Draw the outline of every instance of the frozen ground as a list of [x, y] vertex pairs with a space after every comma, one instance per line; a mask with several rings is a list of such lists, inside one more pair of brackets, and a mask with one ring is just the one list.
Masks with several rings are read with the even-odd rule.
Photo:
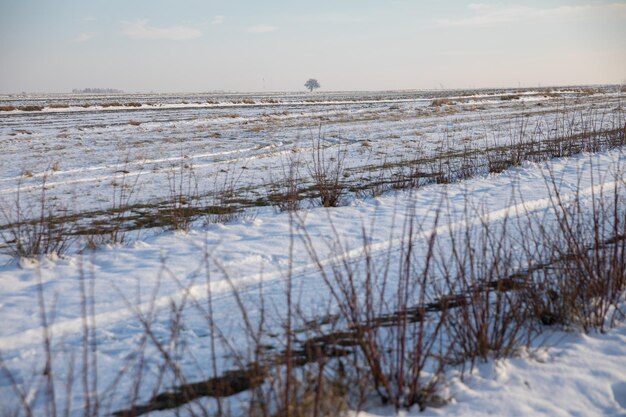
[[[580, 335], [576, 334], [551, 334], [550, 347], [540, 348], [530, 354], [526, 353], [517, 358], [495, 361], [480, 365], [471, 376], [461, 380], [452, 373], [449, 377], [449, 394], [454, 400], [443, 409], [429, 409], [424, 412], [407, 412], [404, 416], [432, 417], [437, 416], [550, 416], [621, 417], [626, 416], [626, 368], [624, 364], [626, 356], [626, 327], [623, 323], [607, 334]], [[381, 410], [377, 412], [359, 413], [358, 417], [373, 417], [394, 415]]]
[[[125, 246], [105, 246], [96, 250], [36, 260], [0, 258], [0, 354], [11, 375], [0, 373], [0, 414], [8, 414], [20, 404], [12, 385], [18, 384], [39, 415], [43, 415], [41, 381], [47, 358], [41, 342], [46, 329], [51, 338], [52, 372], [60, 387], [81, 367], [84, 344], [85, 308], [93, 308], [87, 321], [96, 326], [88, 350], [96, 352], [98, 384], [104, 393], [103, 412], [127, 407], [139, 358], [146, 369], [138, 394], [140, 402], [152, 396], [160, 357], [154, 344], [146, 343], [142, 317], [148, 317], [154, 337], [165, 344], [170, 339], [173, 308], [184, 316], [184, 327], [172, 351], [187, 381], [199, 381], [210, 375], [211, 344], [205, 306], [211, 293], [213, 320], [235, 347], [248, 348], [233, 288], [237, 290], [251, 322], [259, 322], [262, 310], [269, 326], [281, 327], [284, 313], [286, 277], [291, 276], [304, 318], [316, 318], [334, 309], [328, 288], [320, 278], [319, 264], [330, 267], [339, 261], [357, 262], [366, 251], [379, 261], [399, 258], [407, 219], [418, 219], [417, 250], [422, 252], [433, 227], [442, 235], [487, 223], [498, 229], [506, 219], [517, 219], [510, 233], [521, 233], [528, 218], [541, 219], [548, 228], [555, 219], [546, 176], [550, 171], [565, 202], [578, 196], [587, 206], [605, 190], [626, 188], [623, 177], [626, 155], [621, 149], [554, 160], [546, 164], [527, 163], [498, 175], [488, 175], [457, 183], [387, 193], [377, 198], [352, 199], [348, 206], [329, 209], [306, 207], [294, 215], [266, 207], [256, 209], [253, 216], [232, 223], [204, 225], [188, 232], [151, 233]], [[95, 107], [99, 97], [87, 109], [65, 97], [69, 107], [30, 112], [0, 111], [0, 201], [13, 202], [18, 191], [35, 202], [43, 175], [49, 175], [46, 193], [76, 213], [110, 206], [113, 182], [123, 176], [138, 176], [136, 200], [145, 202], [167, 198], [170, 177], [184, 160], [192, 164], [197, 178], [211, 179], [228, 170], [248, 193], [261, 195], [272, 171], [279, 172], [285, 154], [309, 147], [321, 122], [324, 144], [346, 150], [346, 163], [358, 181], [359, 167], [401, 159], [409, 152], [436, 152], [439, 146], [461, 150], [464, 138], [479, 148], [507, 140], [521, 126], [553, 126], [566, 115], [586, 113], [602, 129], [615, 127], [607, 114], [624, 108], [623, 95], [608, 89], [592, 95], [565, 89], [554, 95], [528, 90], [518, 100], [500, 99], [511, 91], [454, 95], [455, 105], [430, 106], [435, 95], [410, 92], [317, 96], [317, 102], [306, 102], [303, 96], [271, 97], [241, 96], [255, 103], [235, 103], [231, 95], [198, 106], [196, 97], [125, 97], [145, 104], [141, 107]], [[626, 415], [626, 330], [623, 322], [604, 335], [583, 336], [550, 330], [545, 336], [549, 348], [527, 353], [517, 358], [481, 364], [470, 378], [460, 381], [450, 369], [447, 388], [452, 404], [419, 415]], [[225, 346], [216, 346], [217, 373], [232, 368], [234, 361]], [[74, 390], [56, 392], [61, 405], [67, 396], [78, 407], [85, 403], [80, 381]], [[5, 99], [9, 105], [44, 104], [59, 98]], [[320, 261], [315, 263], [300, 237], [305, 229]], [[361, 415], [391, 415], [388, 408]], [[571, 133], [586, 129], [574, 120]], [[42, 325], [42, 299], [45, 306], [47, 325]], [[171, 375], [160, 384], [163, 389], [170, 387]], [[199, 183], [211, 190], [212, 180]], [[446, 252], [446, 238], [438, 250]], [[170, 411], [152, 415], [174, 415]]]
[[[320, 138], [327, 155], [343, 154], [345, 170], [343, 181], [352, 185], [374, 180], [388, 167], [411, 158], [426, 158], [435, 154], [476, 150], [523, 141], [539, 140], [618, 128], [623, 126], [624, 94], [612, 87], [587, 92], [568, 89], [544, 90], [459, 91], [448, 94], [433, 92], [368, 93], [315, 95], [225, 96], [126, 96], [97, 98], [69, 96], [23, 99], [5, 98], [4, 103], [14, 105], [46, 105], [68, 103], [68, 108], [45, 108], [41, 111], [0, 111], [0, 137], [3, 143], [0, 158], [0, 201], [10, 207], [19, 191], [23, 208], [37, 204], [45, 176], [46, 193], [60, 213], [71, 213], [109, 209], [120, 192], [119, 187], [133, 185], [131, 202], [135, 204], [155, 204], [172, 198], [174, 177], [182, 172], [195, 177], [191, 189], [201, 195], [214, 193], [226, 183], [233, 185], [238, 199], [245, 199], [252, 204], [264, 204], [272, 183], [280, 179], [291, 155], [300, 164], [299, 175], [304, 179], [310, 175], [312, 143]], [[144, 103], [141, 107], [102, 107], [102, 103]], [[433, 99], [443, 100], [445, 104], [433, 106]]]
[[[126, 376], [117, 381], [119, 371], [128, 366], [142, 340], [143, 329], [137, 314], [148, 314], [156, 337], [167, 340], [172, 320], [170, 306], [187, 304], [183, 311], [185, 325], [179, 354], [180, 366], [189, 381], [206, 379], [210, 350], [204, 306], [209, 287], [213, 297], [214, 319], [237, 346], [244, 346], [231, 288], [238, 288], [251, 320], [258, 320], [260, 282], [266, 304], [272, 306], [268, 321], [278, 323], [284, 307], [284, 283], [290, 263], [294, 285], [305, 314], [310, 317], [325, 313], [330, 302], [328, 291], [301, 242], [296, 239], [293, 258], [288, 257], [292, 229], [289, 214], [267, 210], [252, 221], [212, 226], [186, 234], [169, 232], [126, 246], [104, 248], [89, 254], [34, 261], [11, 262], [0, 269], [1, 316], [0, 349], [4, 361], [19, 383], [27, 387], [43, 366], [42, 327], [37, 291], [42, 288], [53, 342], [55, 376], [66, 379], [69, 361], [81, 348], [83, 331], [81, 281], [93, 286], [99, 384], [103, 387], [114, 387], [108, 405], [112, 410], [123, 407], [132, 383]], [[413, 192], [398, 192], [374, 199], [356, 200], [349, 206], [331, 209], [313, 208], [299, 213], [324, 265], [330, 265], [339, 253], [332, 243], [336, 235], [340, 236], [347, 259], [358, 259], [364, 250], [361, 227], [368, 229], [367, 251], [380, 257], [400, 255], [392, 249], [400, 244], [401, 227], [407, 215], [419, 218], [425, 231], [431, 231], [437, 209], [445, 202], [445, 220], [439, 231], [464, 228], [468, 223], [485, 221], [496, 224], [509, 217], [539, 216], [549, 223], [551, 208], [545, 177], [549, 167], [565, 200], [576, 195], [586, 201], [604, 189], [625, 186], [623, 177], [615, 179], [616, 167], [626, 164], [623, 149], [604, 153], [554, 161], [547, 165], [528, 164], [500, 175], [484, 177], [446, 186], [433, 185]], [[452, 379], [449, 390], [454, 402], [449, 408], [428, 412], [432, 415], [462, 414], [561, 415], [582, 415], [624, 415], [623, 382], [626, 378], [624, 325], [604, 336], [586, 337], [556, 333], [549, 341], [557, 346], [539, 357], [533, 356], [480, 366], [476, 374], [464, 382]], [[17, 401], [6, 375], [0, 385], [1, 402], [8, 408]], [[219, 368], [228, 369], [227, 353], [218, 348]], [[149, 374], [140, 398], [150, 397]], [[477, 210], [470, 220], [462, 212], [469, 206]], [[152, 348], [148, 348], [145, 360], [150, 367]], [[211, 261], [205, 265], [204, 253], [210, 253]], [[74, 400], [80, 402], [80, 393], [74, 393]], [[211, 278], [207, 284], [207, 269]]]

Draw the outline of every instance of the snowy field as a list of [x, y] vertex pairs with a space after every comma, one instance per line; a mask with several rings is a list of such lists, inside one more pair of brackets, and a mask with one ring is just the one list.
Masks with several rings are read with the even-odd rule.
[[[382, 176], [390, 166], [402, 166], [412, 154], [435, 161], [439, 155], [468, 152], [479, 154], [489, 149], [568, 136], [603, 135], [624, 129], [625, 94], [607, 86], [591, 92], [571, 89], [507, 91], [348, 93], [304, 95], [226, 95], [77, 97], [73, 96], [3, 97], [0, 106], [0, 198], [7, 223], [13, 220], [18, 196], [23, 210], [35, 216], [43, 185], [56, 213], [96, 219], [117, 204], [120, 182], [128, 187], [133, 204], [148, 211], [171, 198], [182, 175], [187, 191], [198, 197], [226, 191], [220, 184], [228, 183], [244, 213], [225, 224], [196, 219], [189, 231], [173, 231], [163, 227], [139, 228], [125, 244], [110, 244], [84, 251], [78, 239], [65, 255], [26, 259], [0, 255], [0, 353], [4, 371], [0, 375], [0, 415], [60, 415], [69, 407], [72, 415], [110, 415], [187, 382], [203, 381], [259, 358], [257, 347], [280, 352], [286, 316], [296, 344], [329, 328], [301, 329], [307, 324], [341, 312], [342, 304], [333, 296], [332, 279], [349, 269], [358, 278], [369, 261], [384, 277], [388, 291], [379, 297], [389, 304], [402, 284], [396, 276], [410, 242], [416, 268], [424, 270], [428, 252], [439, 269], [427, 275], [436, 283], [420, 302], [436, 302], [444, 275], [459, 275], [462, 268], [450, 260], [457, 236], [480, 236], [481, 230], [508, 237], [503, 248], [485, 250], [494, 257], [505, 254], [507, 275], [551, 259], [524, 246], [531, 230], [553, 231], [558, 228], [562, 203], [588, 213], [605, 204], [622, 220], [626, 212], [626, 149], [622, 146], [542, 161], [522, 161], [500, 173], [477, 170], [477, 175], [462, 180], [420, 184], [420, 188], [390, 187], [381, 195], [348, 191]], [[546, 326], [510, 358], [479, 360], [471, 371], [468, 364], [447, 367], [436, 389], [447, 405], [399, 411], [405, 415], [444, 416], [453, 415], [626, 416], [626, 321], [615, 309], [624, 306], [623, 293], [608, 312], [612, 319], [605, 332], [581, 333], [569, 326]], [[267, 202], [294, 154], [299, 156], [303, 188], [311, 187], [315, 143], [328, 155], [343, 159], [345, 191], [341, 207], [318, 208], [313, 194], [306, 194], [300, 211], [282, 212]], [[203, 398], [176, 409], [146, 413], [155, 416], [215, 414], [218, 402]], [[370, 399], [360, 417], [396, 415], [394, 409]], [[244, 410], [251, 397], [244, 392], [225, 399], [228, 411]], [[253, 343], [246, 324], [265, 326], [262, 343]], [[58, 409], [52, 412], [46, 404], [52, 394]], [[36, 110], [19, 110], [25, 106], [42, 106]]]
[[342, 180], [347, 187], [358, 188], [405, 175], [400, 168], [405, 162], [415, 159], [427, 160], [433, 156], [470, 154], [520, 143], [536, 143], [574, 135], [623, 128], [624, 96], [615, 86], [596, 89], [564, 89], [434, 92], [346, 93], [305, 95], [125, 96], [104, 97], [58, 96], [22, 99], [4, 97], [0, 102], [0, 108], [43, 107], [38, 111], [0, 111], [0, 134], [3, 152], [0, 156], [0, 200], [9, 206], [19, 193], [23, 208], [39, 204], [43, 181], [53, 209], [65, 214], [88, 213], [96, 221], [118, 201], [122, 187], [132, 194], [130, 201], [139, 213], [147, 213], [171, 200], [182, 175], [188, 193], [207, 200], [206, 205], [221, 205], [223, 201], [214, 195], [227, 190], [237, 196], [229, 205], [257, 207], [269, 204], [287, 165], [295, 160], [303, 188], [309, 185], [312, 148], [320, 145], [328, 156], [340, 157], [343, 162]]

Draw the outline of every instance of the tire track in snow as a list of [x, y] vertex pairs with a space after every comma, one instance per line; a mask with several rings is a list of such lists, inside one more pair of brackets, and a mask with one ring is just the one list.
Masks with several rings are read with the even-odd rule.
[[[486, 213], [470, 220], [463, 220], [446, 224], [415, 234], [414, 239], [426, 239], [433, 233], [440, 234], [482, 224], [489, 223], [538, 211], [544, 209], [550, 209], [554, 201], [550, 196], [509, 206]], [[325, 267], [344, 260], [354, 260], [366, 253], [373, 254], [399, 246], [405, 239], [396, 238], [363, 246], [347, 251], [342, 254], [328, 257], [317, 263], [313, 262], [293, 268], [291, 274], [300, 276], [318, 270], [319, 266]], [[233, 288], [240, 289], [261, 282], [265, 283], [283, 278], [286, 273], [281, 270], [268, 273], [251, 274], [237, 279], [211, 282], [210, 292], [218, 299], [227, 295]], [[199, 284], [181, 290], [174, 294], [161, 297], [152, 302], [142, 303], [134, 308], [143, 314], [169, 307], [172, 302], [179, 302], [185, 297], [193, 297], [197, 300], [204, 299], [210, 288], [205, 284]], [[42, 342], [43, 327], [37, 327], [12, 335], [0, 338], [0, 350], [11, 350]], [[598, 195], [608, 189], [625, 187], [624, 181], [613, 181], [591, 186], [579, 191], [574, 191], [560, 196], [563, 202], [571, 201], [576, 198], [582, 196]], [[131, 318], [137, 313], [127, 308], [96, 314], [94, 320], [98, 327], [114, 323]], [[83, 321], [82, 317], [55, 323], [49, 326], [48, 331], [56, 337], [82, 331]]]
[[[99, 171], [109, 169], [126, 168], [130, 165], [140, 165], [142, 166], [166, 162], [174, 162], [218, 156], [226, 155], [230, 155], [252, 151], [269, 149], [282, 146], [282, 142], [280, 143], [272, 144], [228, 151], [213, 153], [155, 159], [145, 160], [126, 163], [119, 163], [112, 165], [89, 167], [71, 170], [54, 172], [50, 177], [68, 175], [75, 173], [81, 173], [93, 171]], [[122, 175], [129, 177], [137, 176], [147, 171], [143, 169], [122, 173], [116, 170], [111, 174], [66, 180], [67, 181], [49, 181], [45, 183], [46, 187], [52, 187], [62, 185], [102, 181]], [[41, 188], [41, 184], [36, 184], [0, 190], [0, 194], [5, 194], [14, 193]], [[221, 161], [215, 161], [210, 163], [197, 165], [198, 166], [210, 166], [216, 163], [230, 163], [242, 160], [255, 159], [254, 155], [249, 157], [237, 158]], [[0, 179], [0, 182], [11, 181], [18, 181], [18, 178], [8, 178], [4, 179]], [[50, 173], [38, 173], [31, 177], [45, 177]], [[267, 154], [261, 154], [262, 157]]]

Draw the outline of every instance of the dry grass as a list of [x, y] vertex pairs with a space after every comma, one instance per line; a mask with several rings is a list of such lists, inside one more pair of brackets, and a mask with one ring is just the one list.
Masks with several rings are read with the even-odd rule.
[[450, 106], [456, 104], [451, 99], [445, 98], [437, 98], [432, 101], [431, 106], [432, 107]]
[[[197, 253], [205, 262], [198, 275], [205, 273], [208, 294], [196, 300], [189, 289], [199, 282], [175, 276], [164, 264], [163, 272], [180, 286], [182, 298], [171, 301], [166, 328], [155, 326], [156, 306], [139, 309], [129, 295], [122, 295], [143, 330], [135, 351], [118, 377], [130, 382], [131, 392], [116, 393], [124, 398], [128, 407], [113, 413], [118, 416], [137, 416], [156, 409], [222, 416], [271, 417], [333, 416], [344, 410], [355, 410], [383, 404], [392, 405], [396, 410], [445, 406], [447, 399], [440, 396], [441, 375], [452, 366], [514, 355], [548, 324], [560, 323], [589, 331], [609, 329], [626, 288], [626, 235], [623, 170], [619, 168], [610, 176], [599, 180], [618, 184], [592, 196], [593, 205], [582, 205], [583, 199], [566, 200], [558, 194], [555, 176], [546, 172], [546, 184], [551, 194], [553, 224], [529, 213], [523, 219], [507, 218], [497, 222], [478, 221], [484, 214], [467, 204], [465, 211], [466, 227], [440, 234], [434, 228], [445, 215], [442, 210], [428, 227], [420, 224], [411, 209], [405, 214], [399, 246], [377, 254], [370, 251], [371, 237], [363, 226], [361, 255], [347, 255], [341, 237], [336, 231], [327, 248], [337, 255], [331, 263], [321, 257], [303, 218], [294, 213], [289, 256], [293, 260], [296, 238], [303, 243], [331, 300], [326, 311], [314, 315], [304, 314], [291, 266], [284, 273], [284, 279], [272, 289], [279, 311], [269, 317], [262, 283], [256, 291], [241, 291], [206, 246]], [[61, 360], [75, 360], [60, 354], [52, 334], [47, 331], [51, 312], [41, 292], [39, 309], [44, 330], [44, 372], [36, 372], [31, 380], [19, 380], [0, 356], [0, 365], [16, 395], [15, 416], [31, 416], [36, 412], [24, 389], [35, 386], [43, 393], [40, 399], [49, 416], [64, 415], [65, 411], [87, 416], [111, 414], [106, 408], [110, 387], [98, 386], [96, 330], [93, 285], [94, 276], [82, 272], [77, 284], [81, 286], [83, 330], [80, 357], [66, 379], [54, 374]], [[186, 315], [190, 307], [207, 321], [209, 356], [200, 361], [184, 348]], [[214, 321], [216, 295], [211, 293], [211, 263], [223, 273], [218, 279], [230, 284], [234, 304], [227, 330]], [[188, 381], [181, 363], [198, 363], [199, 373], [208, 376], [204, 381]], [[171, 178], [174, 192], [187, 188], [189, 178], [179, 172]], [[82, 398], [82, 404], [64, 403], [62, 392]], [[230, 335], [233, 325], [244, 335], [234, 345]], [[248, 392], [246, 403], [238, 407], [236, 394]], [[138, 394], [149, 383], [149, 397]], [[212, 400], [196, 402], [201, 396]]]
[[508, 95], [504, 95], [500, 96], [500, 100], [503, 101], [507, 101], [520, 100], [521, 98], [521, 96], [517, 94], [512, 94]]
[[54, 212], [61, 209], [46, 196], [46, 185], [47, 177], [43, 176], [42, 180], [38, 205], [34, 206], [23, 206], [21, 199], [21, 192], [19, 185], [15, 200], [10, 205], [0, 200], [0, 214], [4, 226], [0, 231], [0, 238], [3, 242], [2, 252], [17, 258], [34, 258], [44, 255], [61, 255], [68, 250], [76, 239], [73, 235], [73, 225], [54, 216]]
[[314, 183], [314, 187], [319, 196], [320, 204], [324, 207], [335, 207], [340, 205], [342, 197], [346, 191], [343, 183], [344, 177], [344, 170], [345, 152], [339, 148], [334, 155], [328, 156], [327, 152], [323, 144], [323, 139], [321, 135], [321, 125], [316, 139], [313, 140], [312, 149], [312, 158], [308, 167], [309, 173]]
[[104, 108], [115, 107], [122, 107], [123, 105], [122, 103], [118, 102], [105, 102], [100, 104], [100, 106]]

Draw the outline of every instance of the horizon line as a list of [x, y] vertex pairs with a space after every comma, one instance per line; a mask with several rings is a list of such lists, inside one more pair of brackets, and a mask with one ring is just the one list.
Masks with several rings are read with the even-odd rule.
[[[371, 90], [363, 89], [331, 90], [326, 90], [315, 92], [306, 92], [306, 89], [300, 90], [249, 91], [239, 90], [215, 90], [193, 91], [172, 91], [168, 92], [162, 91], [128, 91], [122, 90], [118, 93], [76, 93], [69, 91], [58, 91], [52, 92], [40, 91], [0, 92], [0, 96], [27, 95], [35, 95], [39, 94], [46, 95], [142, 95], [201, 94], [304, 94], [332, 93], [377, 92], [415, 92], [424, 91], [428, 92], [439, 91], [480, 90], [511, 89], [555, 88], [578, 87], [600, 87], [621, 86], [626, 84], [622, 82], [620, 83], [592, 83], [570, 84], [555, 84], [530, 86], [490, 86], [468, 87], [420, 88], [386, 89], [375, 89]], [[95, 88], [108, 89], [102, 87], [87, 87], [90, 88]]]

